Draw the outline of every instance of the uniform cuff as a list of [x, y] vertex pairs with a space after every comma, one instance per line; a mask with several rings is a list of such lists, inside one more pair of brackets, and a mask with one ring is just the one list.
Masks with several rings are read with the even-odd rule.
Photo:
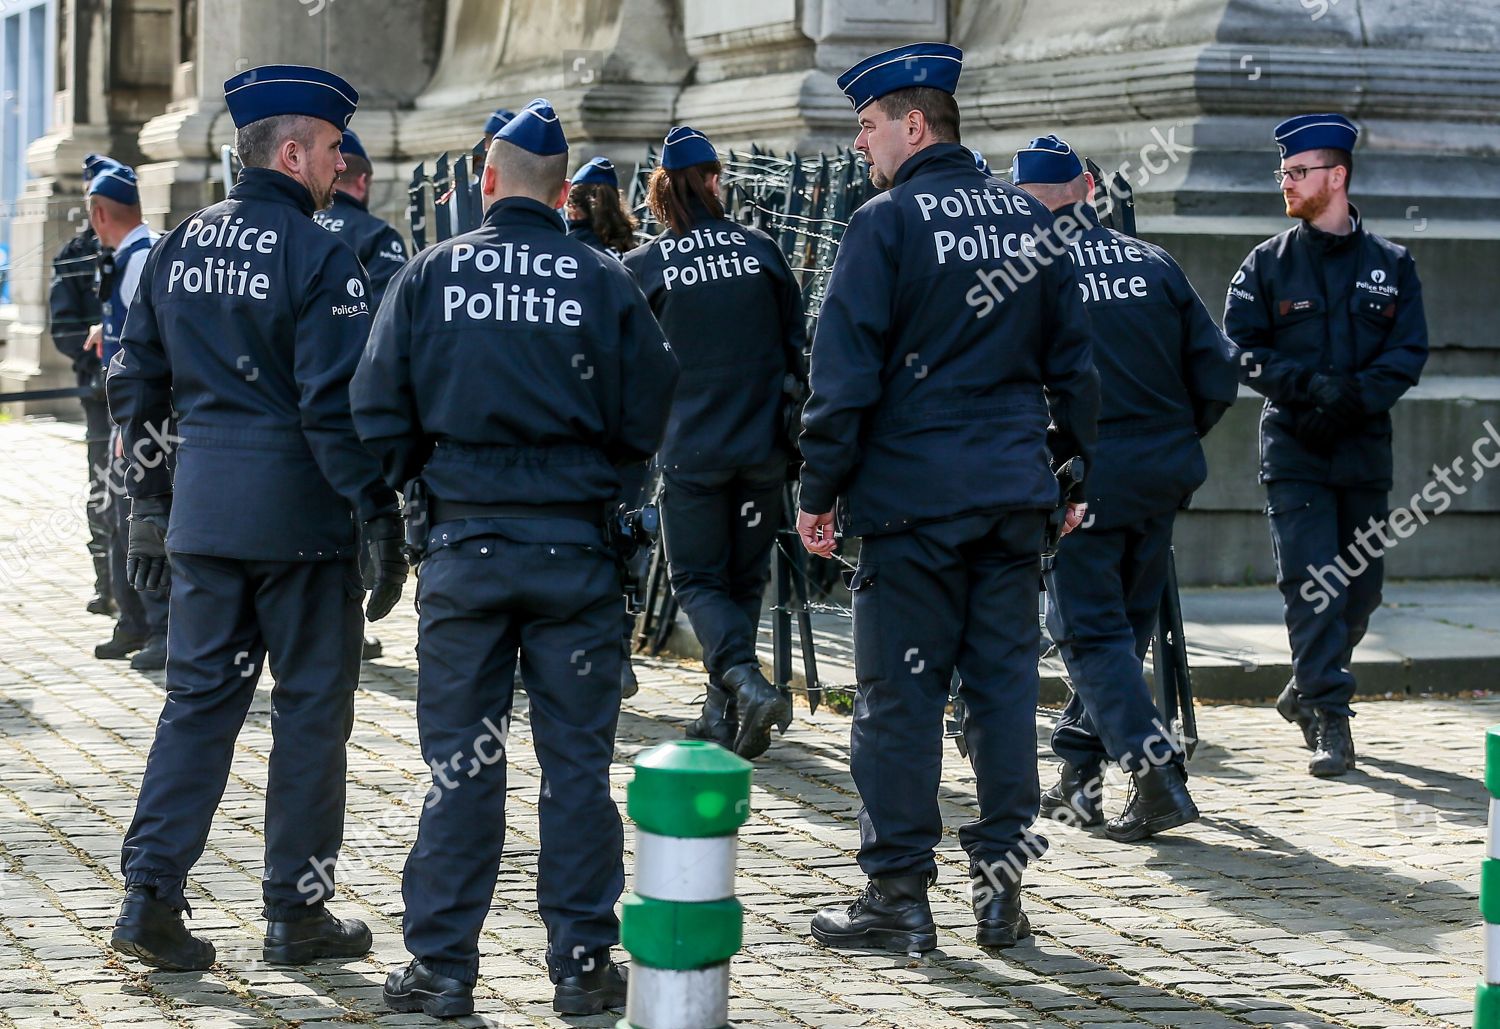
[[800, 510], [809, 514], [818, 515], [828, 513], [834, 508], [837, 497], [837, 490], [810, 482], [804, 478], [799, 493], [799, 506]]

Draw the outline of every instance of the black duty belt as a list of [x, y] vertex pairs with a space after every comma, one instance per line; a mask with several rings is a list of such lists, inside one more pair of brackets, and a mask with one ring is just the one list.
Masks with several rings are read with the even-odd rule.
[[602, 524], [604, 504], [599, 503], [511, 504], [481, 504], [441, 500], [434, 497], [431, 501], [430, 524], [463, 519], [492, 518], [561, 518], [581, 520], [596, 524]]

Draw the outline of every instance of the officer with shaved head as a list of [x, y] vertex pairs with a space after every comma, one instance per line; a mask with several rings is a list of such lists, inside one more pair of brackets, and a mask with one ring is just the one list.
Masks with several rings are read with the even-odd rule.
[[626, 980], [609, 955], [620, 934], [614, 906], [623, 888], [622, 825], [608, 782], [621, 697], [623, 591], [606, 521], [621, 492], [621, 469], [648, 459], [662, 441], [678, 366], [644, 298], [619, 260], [567, 235], [557, 210], [566, 196], [569, 145], [551, 103], [539, 98], [498, 130], [482, 172], [483, 224], [420, 253], [394, 279], [351, 387], [355, 423], [391, 485], [428, 498], [419, 590], [417, 732], [434, 781], [403, 876], [404, 941], [414, 960], [387, 978], [384, 999], [393, 1009], [449, 1018], [473, 1012], [481, 927], [490, 908], [505, 840], [506, 740], [518, 661], [529, 702], [529, 723], [542, 773], [537, 904], [549, 938], [545, 957], [558, 1013], [592, 1014], [624, 1003]]

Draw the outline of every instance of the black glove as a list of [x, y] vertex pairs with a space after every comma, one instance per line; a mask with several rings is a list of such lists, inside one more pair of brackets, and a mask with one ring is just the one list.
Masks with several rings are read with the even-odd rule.
[[1338, 435], [1347, 435], [1362, 425], [1366, 415], [1355, 380], [1351, 377], [1339, 377], [1315, 374], [1310, 381], [1308, 392], [1315, 405], [1341, 429]]
[[137, 591], [153, 591], [167, 588], [170, 583], [170, 568], [164, 543], [168, 527], [171, 498], [170, 493], [159, 496], [135, 499], [132, 504], [129, 520], [126, 566], [126, 578]]
[[377, 516], [362, 525], [359, 553], [359, 564], [364, 588], [371, 591], [366, 613], [368, 621], [378, 621], [389, 613], [401, 596], [403, 586], [408, 574], [408, 566], [403, 553], [404, 533], [399, 515], [390, 513]]

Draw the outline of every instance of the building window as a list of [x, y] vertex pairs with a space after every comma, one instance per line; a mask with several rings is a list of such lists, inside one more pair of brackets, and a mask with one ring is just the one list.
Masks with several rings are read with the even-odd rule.
[[[56, 0], [13, 0], [0, 6], [0, 126], [0, 247], [4, 247], [0, 265], [9, 264], [12, 224], [17, 212], [17, 204], [29, 175], [26, 165], [26, 147], [49, 130], [53, 95], [56, 18]], [[0, 295], [6, 289], [0, 284]]]

